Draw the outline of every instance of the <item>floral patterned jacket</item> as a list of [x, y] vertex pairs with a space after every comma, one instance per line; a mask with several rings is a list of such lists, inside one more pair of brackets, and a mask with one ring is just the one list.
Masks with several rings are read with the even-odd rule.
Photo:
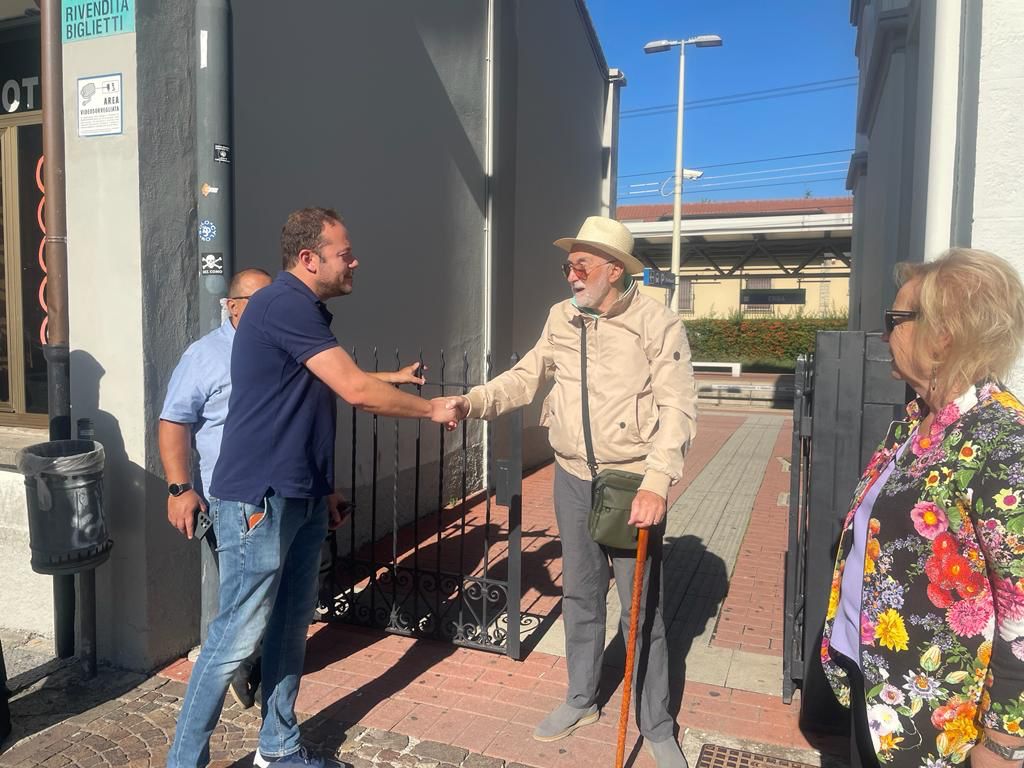
[[829, 641], [839, 602], [843, 568], [851, 547], [854, 511], [873, 481], [907, 439], [911, 439], [874, 503], [866, 542], [861, 613], [860, 666], [865, 678], [866, 707], [876, 754], [882, 764], [936, 768], [964, 762], [982, 727], [1022, 736], [1024, 713], [1024, 405], [994, 382], [982, 382], [940, 411], [928, 436], [916, 433], [922, 406], [916, 401], [908, 406], [909, 422], [895, 422], [863, 475], [844, 525], [832, 584], [821, 652], [822, 666], [840, 702], [850, 707], [850, 689], [845, 672], [831, 660]]

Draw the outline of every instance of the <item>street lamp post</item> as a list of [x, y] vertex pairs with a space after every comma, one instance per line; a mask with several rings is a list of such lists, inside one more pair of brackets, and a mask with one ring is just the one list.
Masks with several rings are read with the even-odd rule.
[[671, 269], [673, 276], [673, 286], [671, 294], [671, 309], [677, 316], [679, 311], [679, 277], [681, 257], [680, 229], [682, 205], [683, 161], [683, 122], [685, 71], [685, 49], [688, 44], [698, 47], [717, 47], [722, 45], [722, 38], [718, 35], [700, 35], [680, 40], [660, 40], [647, 43], [644, 47], [645, 53], [650, 54], [664, 52], [674, 47], [679, 47], [679, 65], [674, 189]]

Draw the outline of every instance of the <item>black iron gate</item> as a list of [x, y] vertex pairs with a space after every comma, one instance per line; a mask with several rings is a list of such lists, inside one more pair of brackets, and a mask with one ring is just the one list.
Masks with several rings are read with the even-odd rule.
[[788, 542], [785, 564], [785, 588], [783, 654], [783, 699], [786, 704], [791, 703], [797, 682], [803, 678], [804, 657], [803, 648], [803, 633], [805, 606], [804, 577], [806, 542], [806, 528], [810, 466], [811, 410], [813, 392], [813, 358], [802, 355], [797, 358], [794, 379], [793, 428], [790, 474], [790, 502]]
[[908, 399], [907, 385], [891, 376], [891, 353], [879, 332], [818, 332], [814, 357], [798, 361], [795, 382], [788, 549], [786, 554], [783, 667], [783, 699], [789, 703], [797, 686], [801, 688], [801, 725], [813, 730], [829, 730], [837, 716], [835, 701], [820, 669], [819, 648], [839, 533], [860, 473], [894, 419], [905, 418], [904, 407]]
[[[324, 619], [345, 621], [410, 636], [431, 638], [520, 658], [521, 614], [522, 416], [518, 410], [489, 423], [469, 421], [450, 434], [442, 426], [365, 414], [352, 408], [348, 425], [351, 457], [349, 481], [353, 494], [353, 513], [328, 540], [330, 555], [322, 572], [319, 611]], [[416, 388], [422, 396], [449, 396], [467, 393], [471, 377], [468, 357], [463, 354], [456, 377], [442, 351], [439, 365], [428, 366], [428, 384]], [[384, 369], [375, 349], [370, 370]], [[484, 378], [489, 378], [491, 366], [488, 358]], [[396, 351], [395, 369], [403, 364]]]

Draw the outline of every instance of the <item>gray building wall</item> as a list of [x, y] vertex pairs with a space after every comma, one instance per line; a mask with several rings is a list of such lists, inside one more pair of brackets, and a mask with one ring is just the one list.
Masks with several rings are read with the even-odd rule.
[[915, 258], [907, 251], [914, 194], [913, 176], [915, 104], [917, 90], [916, 63], [907, 41], [910, 12], [905, 3], [863, 4], [855, 2], [853, 14], [858, 24], [856, 49], [861, 75], [856, 128], [859, 159], [851, 168], [850, 180], [855, 199], [854, 224], [852, 243], [853, 269], [849, 309], [851, 329], [876, 330], [881, 327], [883, 309], [891, 306], [896, 290], [892, 278], [894, 265], [900, 261]]
[[236, 266], [258, 265], [274, 273], [280, 268], [279, 235], [288, 212], [308, 205], [334, 206], [346, 220], [359, 263], [353, 295], [331, 303], [337, 334], [344, 344], [365, 351], [379, 346], [391, 366], [396, 346], [415, 357], [421, 347], [431, 359], [439, 348], [468, 350], [476, 362], [483, 344], [479, 266], [483, 244], [484, 179], [483, 162], [484, 123], [483, 106], [486, 4], [468, 0], [431, 4], [409, 1], [379, 3], [294, 2], [284, 14], [273, 0], [234, 3], [234, 89]]
[[[486, 351], [494, 351], [494, 371], [502, 371], [511, 350], [524, 351], [534, 342], [549, 304], [565, 295], [551, 239], [575, 231], [584, 215], [600, 211], [605, 78], [588, 38], [592, 33], [578, 3], [453, 0], [438, 5], [406, 0], [362, 4], [307, 0], [287, 4], [248, 0], [233, 6], [235, 264], [278, 271], [280, 228], [288, 211], [307, 205], [334, 205], [346, 218], [360, 262], [354, 295], [334, 303], [336, 333], [346, 346], [357, 348], [361, 365], [389, 369], [423, 355], [434, 383], [440, 376], [440, 349], [445, 350], [448, 382], [481, 381]], [[137, 0], [136, 32], [64, 45], [73, 418], [91, 417], [107, 450], [106, 501], [114, 551], [97, 573], [100, 657], [127, 668], [150, 669], [190, 648], [198, 639], [198, 546], [181, 538], [166, 522], [166, 493], [155, 430], [169, 376], [186, 345], [197, 336], [196, 163], [194, 83], [198, 54], [192, 0]], [[77, 78], [116, 72], [124, 77], [124, 132], [88, 139], [77, 136]], [[401, 470], [399, 504], [407, 512], [416, 423], [384, 422], [379, 429], [381, 515], [390, 517], [394, 468]], [[341, 405], [338, 485], [349, 486], [351, 416]], [[470, 480], [481, 475], [481, 429], [470, 430]], [[437, 429], [423, 428], [421, 447], [429, 465], [441, 455]], [[369, 464], [356, 465], [357, 506], [368, 510]], [[3, 503], [23, 505], [15, 477], [3, 486]], [[458, 436], [445, 439], [446, 460], [459, 470]], [[360, 414], [357, 429], [361, 447], [370, 441], [371, 418]], [[579, 131], [557, 119], [568, 107], [584, 117]], [[437, 487], [424, 482], [421, 510], [437, 499]], [[494, 68], [486, 59], [492, 29]]]
[[[592, 43], [590, 24], [573, 0], [545, 3], [494, 0], [494, 71], [487, 69], [488, 3], [465, 0], [430, 6], [406, 0], [372, 4], [298, 3], [271, 25], [265, 21], [279, 6], [267, 0], [234, 5], [234, 80], [236, 264], [278, 268], [278, 231], [288, 211], [306, 205], [333, 205], [345, 216], [360, 263], [352, 296], [333, 302], [336, 334], [365, 367], [373, 367], [372, 348], [378, 348], [382, 370], [396, 366], [395, 348], [406, 363], [422, 350], [434, 382], [440, 375], [439, 349], [446, 350], [446, 380], [463, 381], [462, 355], [469, 356], [469, 384], [482, 380], [488, 351], [494, 373], [505, 370], [512, 352], [525, 353], [537, 339], [549, 306], [566, 295], [552, 239], [575, 232], [584, 216], [600, 212], [607, 69]], [[527, 465], [550, 458], [545, 434], [536, 428], [539, 401], [528, 413]], [[391, 425], [379, 433], [380, 455], [386, 457], [378, 489], [389, 497], [395, 440]], [[344, 406], [339, 439], [339, 481], [349, 484], [350, 417]], [[268, 94], [277, 94], [304, 109], [268, 109]], [[361, 459], [357, 468], [357, 487], [369, 482], [371, 466]], [[431, 430], [423, 447], [428, 456], [438, 453], [437, 437]], [[370, 423], [359, 416], [358, 440], [370, 439]], [[398, 464], [407, 471], [411, 460], [400, 446]], [[399, 445], [415, 426], [399, 424]], [[475, 477], [481, 470], [478, 453], [470, 459]], [[492, 114], [488, 115], [487, 88], [492, 88]], [[475, 427], [470, 441], [478, 446], [481, 433]]]
[[[527, 0], [518, 4], [519, 61], [515, 246], [512, 294], [514, 301], [513, 349], [522, 355], [536, 343], [551, 305], [569, 296], [567, 284], [559, 269], [566, 254], [551, 244], [557, 238], [575, 235], [586, 216], [602, 214], [602, 178], [606, 165], [603, 158], [608, 69], [599, 50], [594, 50], [586, 24], [581, 24], [577, 4], [569, 1], [537, 3]], [[532, 466], [551, 456], [546, 430], [539, 428], [540, 398], [525, 413], [524, 462]]]
[[[72, 417], [90, 417], [106, 450], [105, 507], [114, 547], [109, 562], [97, 569], [98, 656], [127, 668], [146, 670], [188, 649], [197, 636], [196, 546], [186, 542], [166, 523], [166, 491], [155, 442], [155, 427], [168, 375], [193, 330], [190, 270], [194, 270], [194, 221], [190, 213], [195, 195], [191, 69], [193, 46], [191, 3], [184, 0], [138, 0], [135, 33], [72, 42], [63, 46], [68, 226]], [[121, 135], [82, 138], [77, 134], [78, 77], [122, 72], [124, 125]]]
[[184, 348], [198, 335], [198, 283], [195, 200], [200, 183], [196, 176], [196, 123], [194, 81], [196, 63], [195, 0], [137, 0], [136, 32], [138, 51], [139, 114], [138, 133], [139, 161], [139, 203], [142, 260], [141, 285], [143, 348], [143, 400], [144, 404], [146, 529], [145, 543], [146, 577], [151, 595], [145, 614], [149, 635], [146, 666], [180, 655], [198, 642], [199, 582], [199, 545], [186, 540], [166, 522], [167, 488], [158, 449], [156, 428], [170, 376]]
[[[315, 0], [293, 3], [285, 15], [273, 0], [258, 0], [233, 6], [235, 268], [256, 265], [275, 273], [280, 267], [279, 236], [288, 212], [306, 206], [333, 206], [345, 219], [359, 263], [352, 295], [329, 302], [337, 337], [365, 369], [392, 370], [423, 355], [434, 383], [442, 376], [440, 351], [446, 351], [445, 380], [464, 382], [463, 355], [470, 361], [469, 382], [481, 380], [487, 348], [483, 267], [486, 205], [484, 96], [486, 84], [487, 3], [465, 0], [433, 4], [402, 0], [380, 3], [339, 3]], [[360, 540], [370, 536], [369, 509], [379, 507], [374, 535], [391, 530], [396, 466], [408, 474], [414, 463], [415, 422], [378, 420], [377, 502], [371, 498], [373, 418], [359, 413], [355, 498]], [[337, 484], [347, 490], [351, 484], [351, 409], [340, 403]], [[428, 466], [439, 459], [438, 430], [423, 428], [421, 450]], [[399, 482], [398, 521], [411, 519], [411, 477]], [[436, 470], [430, 465], [421, 488], [421, 499], [437, 501]], [[457, 440], [450, 437], [445, 448], [458, 463]], [[471, 457], [471, 483], [481, 474], [480, 461]], [[480, 428], [472, 428], [471, 443], [480, 443]], [[440, 393], [433, 385], [422, 392], [429, 397]]]

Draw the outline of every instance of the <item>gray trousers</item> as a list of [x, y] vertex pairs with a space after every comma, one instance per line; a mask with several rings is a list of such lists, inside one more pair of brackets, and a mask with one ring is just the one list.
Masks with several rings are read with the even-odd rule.
[[[587, 518], [591, 503], [591, 482], [574, 477], [556, 464], [554, 484], [554, 503], [563, 556], [563, 611], [569, 684], [566, 703], [577, 708], [587, 708], [596, 702], [605, 642], [606, 605], [611, 563], [622, 609], [620, 621], [623, 637], [628, 639], [631, 598], [636, 552], [602, 547], [591, 539], [587, 526]], [[640, 732], [648, 741], [659, 742], [674, 737], [674, 721], [668, 711], [669, 701], [668, 660], [666, 634], [661, 610], [662, 554], [663, 526], [651, 530], [641, 606], [633, 687]]]

